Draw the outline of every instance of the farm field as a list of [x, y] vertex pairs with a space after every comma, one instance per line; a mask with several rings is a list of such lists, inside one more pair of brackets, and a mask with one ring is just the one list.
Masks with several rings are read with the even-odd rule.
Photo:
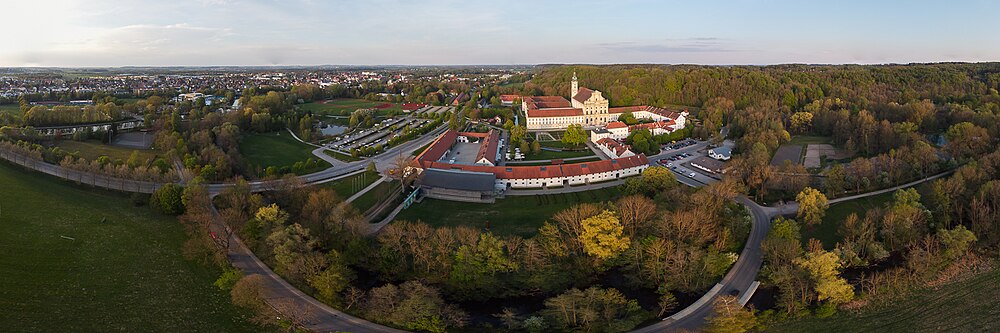
[[139, 156], [139, 160], [143, 162], [150, 159], [154, 159], [158, 156], [155, 150], [134, 149], [104, 144], [98, 141], [91, 140], [87, 141], [62, 140], [58, 142], [57, 146], [62, 149], [68, 152], [78, 152], [80, 156], [88, 160], [95, 160], [101, 156], [107, 156], [113, 160], [120, 159], [123, 161], [127, 161], [133, 152], [138, 152]]
[[297, 162], [304, 162], [311, 158], [319, 161], [319, 168], [330, 167], [329, 163], [319, 159], [311, 153], [316, 148], [302, 143], [296, 140], [286, 131], [279, 131], [277, 132], [258, 134], [248, 134], [244, 136], [240, 144], [240, 151], [249, 164], [263, 168], [272, 167], [291, 167]]
[[113, 331], [134, 332], [147, 331], [168, 332], [254, 332], [264, 330], [248, 322], [249, 314], [231, 305], [228, 293], [219, 290], [213, 284], [220, 271], [183, 259], [182, 247], [187, 237], [176, 218], [160, 215], [145, 207], [135, 207], [126, 196], [72, 185], [41, 174], [25, 171], [0, 162], [0, 226], [5, 230], [0, 235], [0, 274], [0, 308], [4, 309], [0, 324], [8, 332], [104, 332]]
[[918, 290], [911, 295], [882, 306], [873, 305], [861, 308], [856, 312], [841, 311], [829, 318], [822, 319], [810, 317], [777, 324], [769, 328], [769, 332], [981, 332], [996, 331], [1000, 324], [1000, 269], [995, 269], [967, 280], [956, 282], [933, 289]]
[[497, 234], [517, 235], [527, 237], [534, 235], [543, 222], [550, 219], [557, 212], [579, 203], [593, 203], [614, 200], [622, 195], [618, 188], [606, 188], [584, 192], [530, 196], [511, 196], [497, 200], [494, 204], [458, 202], [434, 199], [426, 199], [400, 212], [395, 220], [422, 221], [436, 227], [448, 226], [453, 227], [462, 225], [477, 228], [484, 228], [489, 221], [491, 231]]

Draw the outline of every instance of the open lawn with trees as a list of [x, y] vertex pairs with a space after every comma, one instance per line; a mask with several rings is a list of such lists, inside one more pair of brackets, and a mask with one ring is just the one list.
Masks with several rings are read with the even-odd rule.
[[297, 141], [285, 130], [276, 132], [244, 135], [239, 148], [245, 159], [251, 166], [265, 169], [269, 167], [279, 168], [284, 167], [290, 168], [297, 162], [305, 162], [310, 159], [316, 160], [316, 167], [304, 169], [298, 173], [306, 173], [329, 167], [329, 163], [317, 159], [312, 153], [315, 147]]
[[183, 258], [182, 245], [187, 238], [182, 226], [175, 218], [161, 215], [145, 207], [135, 207], [131, 200], [119, 194], [75, 186], [41, 174], [29, 173], [0, 162], [0, 226], [4, 231], [0, 236], [0, 277], [0, 308], [4, 308], [4, 315], [0, 316], [0, 327], [15, 331], [177, 331], [251, 332], [263, 330], [247, 321], [249, 315], [231, 304], [229, 294], [212, 285], [221, 271]]
[[579, 203], [596, 203], [614, 200], [622, 194], [618, 188], [608, 188], [584, 192], [530, 196], [511, 196], [498, 200], [493, 204], [468, 203], [425, 198], [421, 203], [415, 204], [404, 210], [395, 218], [398, 220], [421, 221], [435, 227], [451, 227], [464, 226], [482, 229], [486, 227], [486, 222], [490, 222], [490, 231], [496, 234], [515, 235], [529, 237], [537, 233], [539, 227], [555, 213]]
[[95, 140], [82, 141], [66, 140], [60, 140], [56, 146], [70, 153], [79, 153], [79, 156], [88, 160], [95, 160], [102, 156], [107, 156], [113, 160], [119, 159], [126, 161], [132, 156], [133, 152], [136, 153], [140, 162], [156, 158], [158, 153], [154, 150], [146, 149], [135, 149], [104, 144]]
[[882, 207], [893, 199], [893, 192], [889, 192], [860, 199], [830, 205], [825, 214], [820, 224], [810, 226], [806, 225], [802, 225], [802, 238], [804, 245], [811, 237], [820, 240], [826, 249], [832, 250], [837, 243], [841, 241], [841, 237], [838, 233], [838, 229], [846, 218], [853, 213], [862, 217], [870, 210]]

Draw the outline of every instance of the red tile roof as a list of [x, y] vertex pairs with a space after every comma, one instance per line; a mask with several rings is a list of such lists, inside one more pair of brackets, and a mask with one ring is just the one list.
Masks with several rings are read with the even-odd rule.
[[633, 112], [646, 111], [652, 113], [671, 119], [675, 120], [679, 118], [680, 114], [676, 112], [666, 110], [661, 108], [644, 105], [640, 106], [633, 106], [617, 107], [609, 108], [609, 113], [616, 113]]
[[447, 130], [427, 147], [422, 153], [417, 156], [416, 160], [418, 163], [427, 162], [433, 162], [439, 160], [450, 148], [455, 141], [458, 135], [457, 131], [451, 130]]
[[624, 152], [628, 150], [628, 149], [617, 141], [609, 138], [602, 138], [595, 143], [602, 145], [606, 147], [615, 152], [616, 157], [621, 156]]
[[576, 108], [556, 108], [552, 109], [530, 109], [526, 112], [528, 117], [555, 117], [574, 116], [578, 116], [583, 115], [583, 110]]
[[522, 97], [518, 95], [514, 95], [504, 94], [505, 95], [500, 95], [500, 100], [503, 101], [507, 101], [511, 102], [516, 101], [516, 100], [521, 98]]
[[[641, 155], [602, 161], [542, 166], [497, 166], [453, 164], [438, 161], [449, 148], [459, 133], [449, 130], [436, 139], [425, 151], [418, 156], [415, 162], [419, 167], [452, 170], [461, 170], [465, 171], [494, 173], [498, 179], [536, 179], [581, 176], [588, 174], [599, 173], [626, 169], [647, 164], [649, 163], [645, 155]], [[489, 141], [494, 137], [491, 133]]]
[[673, 126], [677, 123], [673, 120], [666, 121], [658, 121], [649, 123], [645, 123], [629, 126], [630, 131], [636, 130], [642, 128], [651, 129], [659, 128], [665, 130], [670, 131], [674, 130]]
[[480, 148], [477, 154], [476, 161], [482, 160], [484, 158], [494, 165], [496, 164], [496, 159], [499, 137], [499, 132], [495, 130], [490, 130], [488, 134], [484, 139], [485, 141], [481, 142]]
[[586, 102], [592, 96], [593, 92], [594, 91], [587, 88], [581, 87], [580, 87], [573, 98], [577, 101], [581, 102]]
[[523, 101], [529, 110], [532, 109], [561, 108], [567, 108], [572, 107], [572, 104], [564, 98], [560, 96], [524, 96]]
[[608, 123], [606, 127], [609, 129], [622, 128], [629, 127], [623, 122], [619, 121], [616, 121]]

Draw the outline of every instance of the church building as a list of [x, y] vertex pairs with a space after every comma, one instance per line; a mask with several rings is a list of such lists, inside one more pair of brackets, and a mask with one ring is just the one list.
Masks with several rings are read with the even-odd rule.
[[638, 119], [648, 119], [656, 121], [673, 121], [678, 129], [684, 127], [686, 112], [678, 113], [650, 106], [634, 106], [610, 108], [608, 99], [604, 97], [601, 91], [593, 90], [579, 86], [575, 72], [572, 78], [570, 94], [572, 100], [567, 100], [561, 96], [522, 96], [522, 110], [526, 116], [526, 129], [530, 131], [551, 130], [562, 130], [573, 124], [579, 124], [587, 128], [605, 127], [608, 123], [616, 121], [624, 112], [630, 112]]

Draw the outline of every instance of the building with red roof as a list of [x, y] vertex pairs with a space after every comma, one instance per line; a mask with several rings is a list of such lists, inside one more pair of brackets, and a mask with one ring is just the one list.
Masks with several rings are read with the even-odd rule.
[[569, 125], [578, 124], [592, 128], [604, 127], [617, 120], [623, 113], [631, 112], [635, 118], [656, 121], [674, 120], [676, 130], [685, 126], [687, 112], [674, 112], [651, 106], [633, 106], [609, 108], [609, 102], [600, 91], [579, 86], [575, 72], [571, 82], [570, 100], [560, 96], [522, 96], [522, 110], [526, 116], [526, 128], [533, 131], [566, 129]]
[[[462, 171], [461, 176], [482, 178], [483, 174], [492, 174], [495, 179], [495, 186], [498, 190], [554, 187], [586, 184], [619, 179], [639, 174], [650, 165], [645, 155], [626, 154], [607, 160], [567, 164], [560, 164], [541, 166], [498, 166], [500, 148], [499, 133], [492, 131], [488, 133], [470, 133], [448, 130], [436, 139], [425, 151], [418, 155], [414, 162], [416, 167], [422, 170], [431, 170]], [[462, 143], [463, 137], [468, 141], [479, 139], [480, 149], [477, 154], [475, 163], [460, 163], [451, 159], [456, 142]], [[455, 191], [443, 191], [449, 185], [439, 179], [435, 178], [435, 193], [453, 195], [467, 191], [464, 187]], [[435, 177], [442, 177], [442, 173], [436, 173]], [[471, 200], [482, 200], [478, 197]], [[462, 187], [456, 184], [452, 187]]]
[[520, 100], [521, 100], [521, 96], [517, 95], [505, 94], [499, 96], [501, 103], [501, 105], [506, 106], [513, 106], [513, 104]]

